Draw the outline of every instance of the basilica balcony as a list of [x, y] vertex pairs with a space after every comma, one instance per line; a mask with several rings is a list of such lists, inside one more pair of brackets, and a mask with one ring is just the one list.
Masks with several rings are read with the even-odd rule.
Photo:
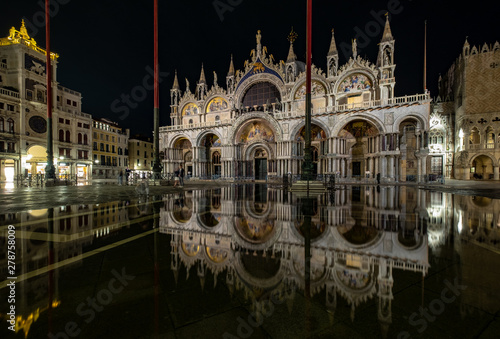
[[0, 95], [5, 96], [13, 97], [18, 99], [20, 97], [19, 93], [14, 91], [3, 88], [0, 88]]
[[169, 132], [179, 130], [207, 128], [208, 127], [217, 127], [230, 125], [234, 123], [236, 119], [227, 119], [225, 120], [213, 121], [209, 122], [193, 123], [194, 124], [177, 125], [160, 127], [160, 133], [163, 132]]

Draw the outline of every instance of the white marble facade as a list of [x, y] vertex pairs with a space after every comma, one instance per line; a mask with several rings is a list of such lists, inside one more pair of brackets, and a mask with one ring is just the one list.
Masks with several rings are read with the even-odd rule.
[[[186, 79], [186, 90], [181, 92], [177, 72], [171, 92], [171, 126], [160, 127], [160, 149], [163, 153], [164, 173], [173, 173], [181, 163], [192, 178], [251, 178], [257, 180], [265, 180], [272, 176], [288, 174], [300, 174], [304, 155], [305, 97], [305, 64], [297, 59], [291, 42], [287, 61], [275, 62], [273, 57], [261, 43], [262, 36], [259, 30], [257, 34], [257, 47], [251, 51], [251, 59], [244, 62], [244, 70], [235, 70], [232, 58], [226, 80], [226, 88], [220, 87], [214, 72], [214, 84], [209, 88], [203, 67], [193, 94]], [[379, 46], [379, 54], [375, 64], [357, 55], [356, 42], [353, 41], [353, 53], [345, 65], [339, 66], [339, 56], [333, 33], [327, 58], [327, 72], [313, 65], [312, 70], [312, 145], [314, 167], [317, 174], [336, 174], [340, 180], [374, 180], [379, 173], [382, 182], [427, 180], [429, 174], [443, 175], [444, 161], [441, 167], [432, 167], [429, 155], [428, 138], [431, 99], [428, 93], [399, 97], [394, 96], [395, 81], [394, 42], [388, 20]]]

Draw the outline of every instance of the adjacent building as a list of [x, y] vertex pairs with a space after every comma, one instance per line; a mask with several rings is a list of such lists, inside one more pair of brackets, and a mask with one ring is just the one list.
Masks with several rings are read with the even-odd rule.
[[[23, 21], [19, 29], [11, 28], [7, 37], [0, 39], [0, 181], [12, 181], [18, 177], [44, 173], [47, 159], [47, 110], [46, 51], [37, 44], [28, 34]], [[81, 112], [81, 93], [60, 86], [57, 81], [57, 54], [51, 53], [53, 76], [53, 132], [54, 140], [53, 147], [57, 175], [68, 175], [77, 176], [81, 180], [89, 180], [91, 161], [91, 115]]]
[[117, 123], [103, 118], [99, 119], [95, 118], [92, 125], [93, 147], [93, 161], [92, 178], [99, 181], [111, 179], [117, 179], [120, 172], [124, 174], [129, 164], [128, 153], [128, 142], [130, 134], [130, 130], [121, 128]]
[[433, 113], [431, 117], [430, 151], [433, 158], [443, 155], [443, 161], [446, 165], [446, 176], [457, 179], [467, 180], [474, 179], [499, 180], [500, 154], [500, 100], [498, 93], [500, 86], [500, 44], [483, 44], [483, 46], [471, 46], [466, 39], [462, 51], [447, 73], [439, 77], [439, 95], [433, 108]]
[[[273, 176], [287, 174], [300, 174], [304, 157], [305, 93], [306, 80], [305, 65], [295, 55], [292, 35], [287, 60], [278, 62], [263, 43], [262, 33], [257, 31], [255, 48], [251, 50], [251, 59], [244, 62], [243, 70], [236, 70], [231, 57], [225, 88], [220, 86], [215, 73], [212, 86], [208, 83], [203, 66], [195, 89], [187, 81], [183, 91], [176, 73], [171, 93], [171, 126], [160, 127], [160, 148], [164, 154], [163, 161], [164, 172], [171, 173], [181, 164], [195, 178], [250, 178], [265, 180]], [[352, 56], [341, 66], [333, 32], [326, 60], [326, 71], [312, 65], [312, 147], [314, 167], [317, 174], [336, 174], [340, 180], [356, 180], [367, 177], [372, 179], [379, 174], [383, 182], [427, 180], [434, 170], [429, 156], [428, 137], [431, 99], [429, 93], [395, 97], [395, 41], [387, 18], [375, 63], [358, 56], [356, 40], [352, 44]]]
[[129, 155], [129, 170], [135, 175], [141, 178], [148, 177], [151, 175], [152, 171], [154, 158], [153, 147], [153, 142], [152, 138], [144, 136], [139, 135], [135, 135], [130, 138], [128, 143]]

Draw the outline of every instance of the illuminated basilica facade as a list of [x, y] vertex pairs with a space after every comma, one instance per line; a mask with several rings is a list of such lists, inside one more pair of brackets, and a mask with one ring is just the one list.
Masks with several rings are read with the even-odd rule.
[[[165, 173], [173, 173], [181, 163], [192, 178], [248, 178], [262, 180], [286, 174], [300, 174], [304, 155], [305, 97], [306, 64], [297, 60], [291, 40], [287, 61], [275, 62], [274, 58], [262, 44], [262, 36], [258, 30], [255, 49], [251, 49], [251, 59], [245, 62], [243, 70], [235, 70], [232, 58], [224, 89], [219, 86], [215, 72], [213, 85], [209, 87], [202, 65], [200, 78], [193, 93], [186, 78], [185, 92], [181, 91], [177, 73], [171, 91], [171, 126], [160, 127], [160, 149], [164, 152], [163, 163]], [[357, 55], [356, 40], [352, 44], [353, 54], [346, 64], [339, 65], [339, 56], [333, 32], [328, 53], [326, 72], [313, 65], [312, 70], [312, 148], [314, 167], [317, 174], [336, 174], [340, 180], [355, 180], [361, 178], [372, 180], [379, 174], [383, 182], [424, 180], [431, 171], [428, 142], [430, 99], [429, 93], [400, 97], [394, 97], [396, 66], [394, 62], [395, 42], [387, 19], [379, 47], [379, 53], [375, 64]], [[442, 166], [436, 174], [443, 174]]]

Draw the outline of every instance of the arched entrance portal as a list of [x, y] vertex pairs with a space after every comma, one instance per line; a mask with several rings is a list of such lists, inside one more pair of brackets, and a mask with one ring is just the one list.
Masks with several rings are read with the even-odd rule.
[[494, 174], [493, 163], [491, 158], [485, 155], [480, 155], [473, 159], [470, 172], [471, 172], [471, 179], [494, 179]]
[[255, 180], [265, 180], [267, 179], [268, 169], [268, 155], [265, 149], [259, 147], [255, 149], [254, 156], [254, 166]]
[[268, 122], [260, 119], [256, 119], [250, 121], [243, 126], [236, 135], [235, 143], [237, 144], [237, 153], [240, 153], [242, 161], [238, 161], [236, 165], [236, 176], [252, 177], [256, 180], [266, 180], [268, 175], [275, 174], [276, 170], [276, 162], [274, 156], [276, 152], [275, 134]]
[[[324, 173], [327, 167], [326, 164], [326, 158], [325, 156], [328, 152], [327, 136], [324, 130], [319, 126], [313, 123], [311, 126], [311, 149], [313, 165], [313, 173], [320, 174]], [[302, 165], [304, 153], [305, 143], [305, 126], [300, 129], [297, 135], [295, 139], [296, 139], [295, 147], [293, 149], [293, 155], [303, 157], [298, 169], [302, 169]]]
[[221, 141], [219, 137], [212, 133], [210, 133], [201, 139], [200, 147], [201, 147], [200, 159], [199, 160], [201, 165], [203, 176], [208, 176], [209, 178], [220, 177], [222, 172], [221, 163], [222, 150], [221, 149]]
[[193, 164], [192, 163], [192, 145], [190, 141], [185, 137], [181, 137], [174, 142], [172, 149], [168, 149], [167, 152], [169, 160], [168, 167], [168, 173], [174, 173], [179, 167], [179, 165], [183, 165], [185, 171], [185, 175], [189, 175], [192, 171]]
[[342, 174], [356, 178], [361, 178], [366, 176], [373, 177], [378, 173], [378, 158], [374, 155], [379, 151], [377, 147], [378, 145], [376, 138], [379, 134], [379, 132], [374, 126], [368, 122], [363, 120], [356, 120], [349, 123], [343, 128], [339, 134], [339, 137], [345, 140], [345, 148], [347, 152], [346, 156], [341, 160], [345, 163], [340, 167], [344, 170]]

